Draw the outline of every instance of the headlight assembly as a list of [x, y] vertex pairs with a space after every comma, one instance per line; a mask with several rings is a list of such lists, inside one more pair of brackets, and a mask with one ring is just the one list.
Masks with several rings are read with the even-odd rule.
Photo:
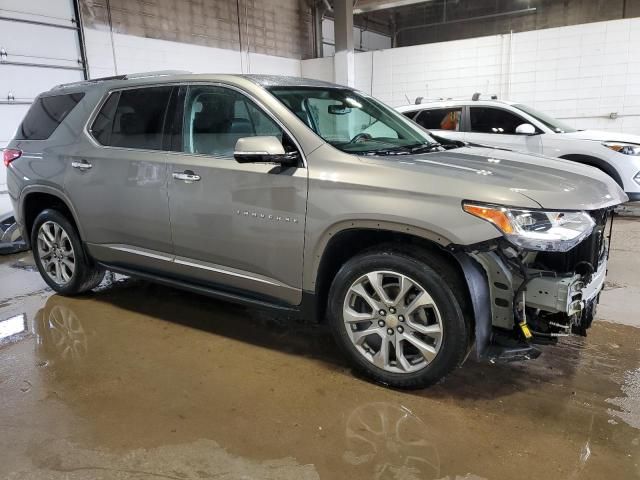
[[487, 205], [469, 202], [464, 202], [463, 209], [468, 213], [494, 224], [505, 236], [511, 243], [524, 249], [540, 251], [555, 251], [564, 252], [569, 250], [575, 246], [591, 233], [595, 225], [594, 221], [588, 213], [583, 211], [573, 212], [532, 210], [512, 208], [493, 205]]
[[622, 154], [627, 155], [640, 156], [640, 145], [616, 142], [604, 142], [603, 145], [608, 148]]

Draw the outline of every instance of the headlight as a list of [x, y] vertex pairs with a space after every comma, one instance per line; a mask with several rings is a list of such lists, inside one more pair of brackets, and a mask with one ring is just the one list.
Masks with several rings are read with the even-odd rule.
[[587, 212], [572, 212], [529, 210], [464, 202], [463, 209], [468, 213], [494, 224], [505, 236], [512, 243], [527, 250], [546, 251], [568, 251], [579, 243], [592, 232], [595, 222]]
[[629, 155], [640, 156], [640, 145], [634, 144], [623, 143], [615, 142], [604, 142], [603, 145], [610, 149], [622, 154]]

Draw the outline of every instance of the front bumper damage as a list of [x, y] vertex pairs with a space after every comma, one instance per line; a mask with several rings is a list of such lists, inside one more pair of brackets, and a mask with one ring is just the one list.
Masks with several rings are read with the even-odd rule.
[[538, 252], [519, 250], [503, 239], [458, 249], [455, 254], [465, 274], [475, 314], [475, 346], [478, 357], [495, 361], [521, 360], [535, 358], [540, 355], [539, 345], [554, 344], [559, 338], [571, 335], [585, 335], [593, 320], [607, 271], [608, 245], [613, 220], [611, 210], [606, 210], [596, 215], [598, 221], [593, 233], [578, 246], [566, 253]]

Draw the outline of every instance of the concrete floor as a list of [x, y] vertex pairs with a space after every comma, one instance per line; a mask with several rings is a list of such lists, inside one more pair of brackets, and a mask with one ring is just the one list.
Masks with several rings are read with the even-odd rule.
[[640, 220], [620, 219], [616, 224], [609, 279], [596, 322], [587, 339], [572, 338], [548, 349], [538, 361], [501, 366], [469, 362], [438, 386], [419, 392], [395, 392], [353, 377], [323, 328], [276, 318], [201, 297], [131, 279], [120, 279], [83, 298], [64, 298], [51, 293], [34, 270], [29, 254], [6, 257], [0, 262], [0, 332], [25, 330], [3, 340], [0, 346], [0, 478], [17, 479], [357, 479], [619, 479], [640, 478], [640, 248]]

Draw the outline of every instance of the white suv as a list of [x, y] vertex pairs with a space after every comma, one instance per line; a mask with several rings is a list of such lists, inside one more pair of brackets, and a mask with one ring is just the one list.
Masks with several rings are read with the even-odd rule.
[[396, 109], [426, 129], [443, 138], [481, 144], [563, 158], [596, 167], [608, 174], [622, 187], [632, 201], [640, 201], [640, 136], [591, 130], [577, 130], [562, 122], [522, 104], [493, 99], [481, 100], [477, 94], [470, 100], [446, 100], [403, 106]]

